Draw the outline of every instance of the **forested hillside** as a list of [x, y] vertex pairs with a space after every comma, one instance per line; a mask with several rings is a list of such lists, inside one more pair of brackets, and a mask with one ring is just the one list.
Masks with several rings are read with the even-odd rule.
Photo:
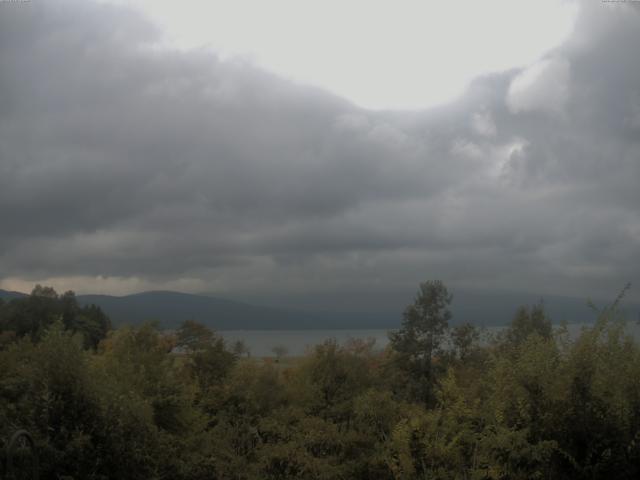
[[[148, 321], [158, 322], [160, 328], [175, 329], [183, 320], [194, 320], [216, 330], [302, 330], [325, 329], [396, 329], [399, 325], [400, 312], [412, 296], [391, 295], [384, 301], [384, 307], [368, 305], [366, 299], [361, 299], [356, 307], [342, 309], [328, 301], [325, 307], [294, 308], [278, 306], [264, 306], [260, 302], [231, 300], [209, 296], [168, 291], [151, 291], [122, 296], [86, 294], [74, 296], [79, 306], [96, 305], [108, 316], [114, 326], [140, 325]], [[521, 305], [526, 305], [543, 301], [546, 313], [554, 323], [588, 323], [593, 321], [586, 299], [551, 295], [540, 296], [534, 293], [516, 293], [498, 290], [474, 290], [456, 289], [451, 309], [453, 315], [452, 324], [471, 323], [477, 326], [504, 326], [509, 324], [515, 310]], [[630, 319], [640, 319], [640, 304], [625, 301], [619, 310]], [[27, 297], [25, 293], [0, 290], [0, 299], [8, 300]], [[602, 300], [595, 300], [596, 305], [604, 306], [607, 302]]]
[[329, 340], [301, 358], [251, 358], [198, 322], [186, 321], [173, 335], [165, 335], [151, 324], [106, 331], [98, 311], [76, 307], [70, 294], [61, 296], [42, 288], [27, 298], [0, 304], [0, 441], [6, 442], [13, 431], [26, 428], [34, 437], [41, 478], [88, 479], [517, 479], [541, 478], [610, 479], [638, 478], [640, 474], [640, 348], [626, 333], [617, 312], [618, 301], [598, 312], [596, 323], [571, 340], [562, 328], [553, 329], [542, 306], [524, 307], [515, 312], [511, 325], [498, 337], [482, 340], [473, 325], [450, 326], [450, 294], [441, 282], [425, 282], [405, 311], [401, 328], [390, 334], [390, 347], [380, 353], [366, 339], [341, 345]]

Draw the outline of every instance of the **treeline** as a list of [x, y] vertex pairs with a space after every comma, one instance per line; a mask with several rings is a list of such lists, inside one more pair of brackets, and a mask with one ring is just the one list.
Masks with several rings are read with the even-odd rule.
[[495, 338], [481, 341], [479, 332], [470, 325], [449, 328], [451, 296], [441, 282], [425, 282], [404, 314], [402, 327], [391, 335], [389, 348], [379, 353], [370, 341], [354, 340], [342, 346], [328, 340], [302, 358], [283, 361], [247, 358], [225, 344], [222, 338], [198, 323], [186, 322], [171, 336], [150, 325], [108, 331], [96, 342], [95, 328], [86, 328], [88, 311], [76, 308], [70, 317], [61, 306], [71, 295], [36, 292], [23, 302], [45, 303], [53, 310], [39, 309], [42, 325], [20, 321], [10, 312], [25, 307], [10, 303], [0, 306], [0, 443], [17, 428], [29, 429], [36, 441], [41, 479], [530, 479], [611, 479], [640, 478], [640, 350], [615, 314], [615, 305], [600, 312], [596, 323], [572, 340], [564, 329], [553, 330], [542, 306], [519, 309], [510, 327]]
[[105, 338], [111, 327], [111, 322], [105, 313], [98, 307], [94, 305], [80, 307], [73, 292], [69, 291], [59, 296], [53, 288], [37, 285], [29, 296], [17, 298], [5, 302], [0, 297], [0, 346], [9, 343], [13, 340], [26, 337], [36, 343], [54, 323], [60, 322], [65, 329], [73, 333], [79, 333], [85, 347], [95, 348], [101, 340]]

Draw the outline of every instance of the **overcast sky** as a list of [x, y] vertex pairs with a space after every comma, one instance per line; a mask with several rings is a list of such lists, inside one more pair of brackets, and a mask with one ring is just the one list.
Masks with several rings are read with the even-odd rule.
[[[411, 297], [419, 281], [438, 278], [455, 288], [494, 288], [549, 294], [613, 297], [627, 281], [636, 283], [630, 297], [640, 298], [640, 2], [542, 2], [536, 11], [514, 9], [503, 2], [486, 2], [486, 10], [455, 2], [456, 10], [439, 6], [448, 2], [364, 4], [343, 11], [333, 2], [315, 2], [314, 16], [277, 1], [271, 12], [248, 1], [233, 10], [215, 2], [201, 12], [196, 1], [173, 23], [169, 12], [140, 1], [135, 9], [111, 2], [32, 0], [28, 2], [0, 2], [0, 288], [28, 291], [37, 282], [80, 292], [124, 294], [153, 288], [251, 298], [276, 298], [285, 303], [312, 297], [320, 302], [341, 297], [374, 303], [404, 291]], [[437, 35], [420, 31], [438, 25]]]

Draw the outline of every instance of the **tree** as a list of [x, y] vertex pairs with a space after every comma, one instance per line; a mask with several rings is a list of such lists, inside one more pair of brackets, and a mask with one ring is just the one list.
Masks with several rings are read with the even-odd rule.
[[316, 346], [312, 355], [304, 359], [297, 372], [297, 381], [293, 382], [299, 389], [295, 395], [306, 406], [306, 410], [312, 414], [337, 423], [348, 422], [353, 415], [353, 407], [354, 399], [371, 384], [370, 372], [366, 358], [354, 354], [339, 345], [335, 339], [328, 339], [322, 344]]
[[108, 333], [111, 329], [111, 323], [109, 317], [97, 306], [93, 304], [82, 307], [78, 311], [71, 327], [72, 331], [78, 331], [83, 335], [85, 347], [92, 348], [96, 348], [101, 340], [105, 339]]
[[523, 306], [519, 307], [509, 327], [506, 332], [506, 340], [509, 345], [514, 346], [521, 345], [531, 334], [536, 334], [545, 339], [551, 339], [553, 331], [551, 322], [545, 312], [543, 302], [530, 308]]
[[459, 325], [453, 328], [451, 334], [451, 339], [452, 345], [458, 358], [463, 361], [467, 359], [472, 352], [480, 336], [478, 329], [473, 325], [469, 323], [464, 323], [466, 324]]
[[111, 327], [111, 323], [107, 315], [96, 305], [80, 306], [73, 291], [69, 291], [59, 296], [53, 288], [37, 284], [29, 296], [13, 299], [7, 303], [0, 306], [0, 343], [12, 338], [29, 337], [33, 340], [39, 340], [47, 329], [51, 327], [56, 321], [60, 320], [66, 330], [82, 334], [84, 346], [88, 348], [95, 348], [101, 340], [105, 338]]
[[414, 396], [428, 404], [433, 400], [433, 386], [435, 382], [434, 367], [434, 358], [441, 350], [441, 344], [451, 316], [449, 306], [452, 300], [452, 296], [442, 282], [438, 280], [422, 282], [413, 304], [409, 305], [404, 312], [401, 330], [390, 333], [390, 343], [395, 355], [396, 363], [409, 377]]
[[233, 344], [232, 348], [232, 352], [238, 357], [245, 355], [250, 358], [251, 354], [251, 353], [249, 348], [243, 340], [238, 340]]
[[38, 283], [33, 289], [31, 293], [31, 297], [37, 297], [53, 299], [58, 299], [59, 297], [55, 290], [51, 287], [47, 286], [43, 286]]
[[276, 363], [279, 363], [281, 359], [285, 357], [288, 353], [288, 349], [286, 346], [282, 345], [275, 345], [271, 350], [274, 354], [276, 357]]
[[185, 320], [176, 332], [176, 346], [183, 348], [188, 355], [185, 365], [200, 386], [203, 391], [220, 382], [226, 377], [238, 358], [238, 354], [227, 349], [224, 339], [206, 326], [193, 320]]
[[201, 350], [213, 344], [216, 340], [216, 336], [214, 332], [206, 326], [193, 320], [184, 320], [176, 332], [176, 346], [184, 349], [188, 352], [193, 352]]

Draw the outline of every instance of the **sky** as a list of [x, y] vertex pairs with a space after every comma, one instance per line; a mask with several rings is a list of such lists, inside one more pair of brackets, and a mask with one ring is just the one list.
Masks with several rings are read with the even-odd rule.
[[634, 284], [628, 296], [640, 300], [640, 64], [640, 3], [591, 1], [383, 2], [252, 2], [35, 0], [0, 4], [0, 288], [29, 292], [36, 282], [80, 293], [124, 294], [153, 289], [166, 289], [292, 305], [365, 308], [390, 306], [404, 295], [411, 298], [421, 280], [440, 279], [450, 287], [613, 298], [628, 281]]

